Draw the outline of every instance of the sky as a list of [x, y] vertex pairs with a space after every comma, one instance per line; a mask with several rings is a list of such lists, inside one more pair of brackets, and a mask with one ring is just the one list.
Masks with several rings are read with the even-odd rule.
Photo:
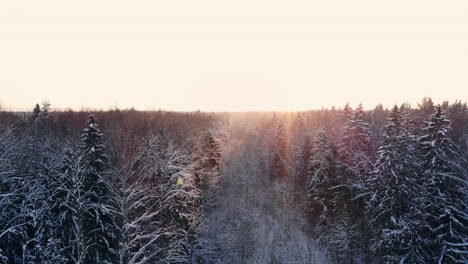
[[25, 110], [46, 99], [56, 108], [125, 108], [193, 111], [301, 110], [344, 105], [348, 102], [353, 106], [361, 103], [368, 109], [380, 103], [389, 106], [405, 102], [414, 103], [429, 95], [436, 102], [468, 99], [468, 1], [397, 0], [391, 1], [362, 0], [346, 1], [278, 1], [272, 0], [198, 1], [46, 1], [1, 1], [0, 6], [0, 103], [4, 109]]

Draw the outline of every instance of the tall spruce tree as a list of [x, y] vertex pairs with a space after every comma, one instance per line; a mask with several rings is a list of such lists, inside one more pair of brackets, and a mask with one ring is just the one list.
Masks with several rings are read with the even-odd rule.
[[418, 199], [418, 204], [423, 215], [425, 228], [424, 236], [426, 244], [421, 245], [427, 252], [428, 257], [427, 262], [438, 263], [468, 263], [468, 211], [467, 196], [468, 190], [466, 181], [456, 168], [460, 166], [454, 162], [454, 155], [458, 155], [457, 148], [452, 142], [448, 136], [450, 126], [450, 122], [446, 117], [440, 106], [438, 107], [436, 113], [430, 118], [424, 130], [424, 135], [420, 138], [424, 160], [423, 172], [425, 193]]
[[343, 134], [338, 147], [340, 155], [344, 162], [346, 162], [355, 173], [358, 176], [362, 177], [370, 171], [373, 162], [372, 153], [372, 145], [370, 135], [369, 125], [365, 120], [365, 113], [361, 104], [354, 110], [354, 113], [350, 119], [346, 122], [343, 130]]
[[90, 114], [88, 122], [88, 127], [84, 129], [81, 138], [79, 161], [79, 169], [80, 177], [83, 182], [80, 196], [84, 204], [83, 221], [83, 233], [86, 237], [85, 241], [86, 245], [87, 253], [83, 263], [113, 263], [116, 239], [113, 230], [113, 223], [110, 208], [110, 192], [107, 179], [106, 179], [109, 167], [108, 159], [105, 153], [105, 147], [101, 139], [103, 135], [98, 128], [93, 114]]
[[[371, 196], [368, 202], [367, 209], [373, 229], [375, 233], [375, 239], [373, 247], [378, 256], [386, 261], [393, 262], [397, 262], [405, 258], [409, 254], [412, 241], [408, 238], [412, 238], [414, 234], [408, 234], [401, 229], [406, 227], [401, 224], [407, 222], [408, 215], [412, 213], [411, 209], [415, 200], [415, 195], [421, 191], [419, 187], [420, 181], [418, 173], [420, 168], [416, 139], [412, 132], [410, 124], [407, 115], [395, 106], [389, 114], [388, 120], [385, 129], [382, 145], [379, 147], [378, 156], [374, 169], [368, 180], [368, 184]], [[406, 235], [405, 239], [394, 234]]]
[[33, 121], [36, 121], [39, 116], [41, 112], [41, 109], [39, 104], [37, 103], [34, 108], [32, 113], [31, 120], [31, 121], [35, 122]]
[[308, 135], [306, 127], [306, 120], [303, 113], [298, 113], [291, 126], [291, 142], [292, 152], [294, 160], [294, 180], [293, 182], [296, 190], [300, 193], [305, 190], [307, 179], [307, 165], [310, 158], [312, 149], [311, 148], [312, 141], [310, 135]]
[[320, 243], [330, 251], [331, 258], [337, 263], [349, 262], [355, 247], [355, 239], [356, 225], [350, 217], [350, 205], [351, 199], [349, 171], [346, 166], [340, 159], [336, 148], [333, 144], [327, 132], [323, 128], [319, 128], [313, 144], [312, 155], [309, 165], [308, 175], [309, 181], [308, 198], [311, 211], [311, 217], [314, 224], [314, 230]]
[[368, 220], [365, 214], [365, 199], [359, 194], [367, 191], [366, 182], [375, 161], [374, 149], [371, 140], [371, 135], [368, 122], [366, 120], [366, 115], [361, 104], [354, 110], [353, 116], [345, 123], [341, 139], [339, 139], [338, 151], [340, 157], [349, 169], [349, 174], [350, 178], [348, 184], [350, 186], [351, 196], [355, 198], [350, 201], [349, 214], [343, 218], [347, 220], [342, 223], [349, 223], [349, 227], [354, 227], [359, 229], [359, 234], [355, 233], [349, 241], [353, 247], [360, 247], [366, 258], [370, 255], [369, 249], [371, 236], [368, 226]]
[[274, 141], [272, 163], [272, 179], [284, 179], [288, 178], [289, 174], [289, 148], [287, 134], [287, 130], [286, 125], [283, 119], [278, 119], [275, 129], [274, 134]]
[[63, 156], [56, 179], [56, 185], [53, 191], [54, 202], [51, 207], [51, 211], [55, 218], [56, 223], [60, 226], [60, 231], [57, 235], [57, 238], [61, 244], [61, 253], [67, 264], [84, 263], [87, 256], [90, 245], [87, 244], [87, 237], [85, 233], [84, 224], [85, 219], [83, 216], [88, 205], [81, 195], [83, 194], [83, 174], [79, 173], [79, 160], [75, 152], [70, 148], [66, 148], [64, 152]]
[[308, 176], [309, 187], [308, 194], [309, 203], [311, 207], [312, 218], [317, 220], [319, 225], [328, 228], [332, 223], [337, 211], [345, 206], [346, 201], [350, 200], [348, 189], [346, 186], [347, 181], [346, 168], [343, 163], [339, 160], [335, 149], [326, 131], [320, 127], [313, 144], [313, 153], [312, 158], [309, 163]]

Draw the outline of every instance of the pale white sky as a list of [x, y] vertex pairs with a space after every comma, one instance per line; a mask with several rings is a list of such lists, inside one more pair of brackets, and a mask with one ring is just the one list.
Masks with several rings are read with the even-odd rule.
[[0, 104], [10, 109], [29, 109], [37, 102], [48, 98], [55, 107], [90, 107], [107, 108], [114, 105], [142, 109], [161, 108], [171, 110], [298, 110], [325, 107], [332, 105], [342, 106], [348, 101], [354, 106], [361, 102], [368, 108], [380, 103], [390, 105], [395, 103], [419, 101], [423, 96], [431, 96], [436, 101], [460, 99], [468, 101], [468, 1], [375, 1], [293, 1], [251, 0], [221, 1], [59, 1], [1, 1], [0, 6]]

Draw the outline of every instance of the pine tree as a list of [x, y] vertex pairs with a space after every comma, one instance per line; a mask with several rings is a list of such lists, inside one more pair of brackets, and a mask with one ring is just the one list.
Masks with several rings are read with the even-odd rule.
[[50, 139], [44, 139], [41, 143], [39, 154], [35, 154], [40, 157], [37, 168], [38, 172], [36, 172], [37, 181], [35, 191], [37, 198], [34, 207], [41, 212], [38, 218], [38, 222], [34, 221], [33, 229], [35, 230], [34, 237], [36, 244], [32, 250], [35, 255], [35, 261], [38, 263], [65, 263], [66, 259], [62, 253], [61, 240], [58, 235], [61, 231], [61, 227], [54, 214], [51, 209], [56, 202], [55, 189], [60, 183], [57, 178], [58, 171], [61, 160], [61, 155], [60, 148], [60, 144], [54, 140]]
[[345, 122], [353, 115], [353, 111], [352, 107], [350, 107], [349, 103], [346, 103], [345, 107], [342, 109], [341, 114], [343, 118], [344, 123]]
[[59, 148], [57, 141], [49, 138], [39, 132], [36, 121], [30, 131], [23, 131], [23, 136], [19, 141], [13, 137], [13, 130], [6, 128], [6, 137], [10, 143], [9, 147], [4, 148], [9, 154], [1, 160], [9, 161], [2, 170], [1, 177], [2, 188], [0, 199], [6, 211], [2, 212], [9, 220], [0, 224], [1, 235], [8, 244], [5, 248], [1, 247], [1, 251], [8, 247], [6, 254], [0, 253], [11, 263], [28, 263], [32, 262], [41, 263], [48, 261], [60, 264], [62, 260], [59, 250], [59, 242], [55, 239], [58, 228], [50, 211], [50, 207], [53, 202], [54, 176], [56, 174], [59, 161], [59, 154], [55, 150]]
[[416, 119], [416, 124], [421, 128], [425, 127], [424, 126], [424, 122], [431, 117], [434, 112], [435, 112], [436, 108], [431, 98], [430, 97], [426, 97], [424, 98], [423, 98], [421, 103], [418, 103], [418, 107], [415, 119]]
[[304, 183], [307, 183], [308, 181], [307, 175], [308, 177], [309, 164], [312, 158], [313, 152], [313, 150], [312, 139], [310, 135], [307, 136], [306, 135], [300, 152], [297, 158], [296, 164], [295, 177], [295, 186], [300, 188], [301, 189], [308, 186]]
[[55, 218], [56, 223], [60, 226], [60, 231], [57, 235], [60, 245], [62, 255], [67, 264], [78, 263], [84, 263], [87, 256], [89, 247], [87, 244], [87, 239], [84, 228], [84, 217], [85, 211], [88, 206], [86, 202], [82, 197], [83, 191], [82, 192], [84, 182], [83, 178], [84, 174], [79, 173], [80, 169], [78, 155], [70, 148], [66, 148], [63, 157], [62, 161], [59, 167], [59, 171], [56, 177], [56, 185], [53, 192], [54, 202], [51, 207], [51, 211]]
[[39, 104], [37, 103], [34, 108], [33, 110], [31, 119], [33, 122], [37, 120], [41, 112], [41, 109]]
[[319, 236], [323, 240], [327, 240], [327, 235], [326, 231], [330, 228], [338, 211], [342, 208], [346, 206], [347, 201], [350, 201], [349, 188], [346, 186], [347, 182], [346, 168], [343, 163], [339, 160], [336, 150], [332, 144], [326, 131], [320, 127], [313, 144], [313, 154], [312, 159], [309, 164], [308, 175], [309, 182], [308, 197], [310, 207], [313, 220], [317, 221]]
[[354, 171], [356, 175], [362, 178], [369, 172], [372, 166], [373, 159], [372, 156], [372, 145], [370, 137], [369, 125], [365, 120], [365, 115], [361, 103], [355, 110], [353, 115], [346, 123], [343, 130], [343, 134], [338, 148], [341, 157], [350, 167]]
[[403, 259], [408, 253], [408, 240], [402, 240], [388, 235], [389, 231], [393, 234], [398, 233], [402, 227], [398, 224], [404, 222], [407, 218], [414, 201], [414, 196], [420, 192], [418, 174], [420, 166], [419, 161], [415, 138], [412, 133], [409, 121], [407, 116], [395, 106], [389, 114], [388, 119], [383, 138], [383, 144], [379, 147], [378, 156], [374, 169], [368, 180], [368, 184], [371, 196], [367, 206], [367, 210], [371, 218], [371, 222], [376, 236], [373, 248], [379, 256], [388, 261], [394, 261], [397, 259]]
[[221, 171], [221, 145], [219, 141], [211, 130], [206, 131], [198, 138], [193, 156], [195, 183], [199, 189], [203, 192], [205, 202], [212, 203], [213, 201], [213, 196], [219, 183]]
[[53, 188], [53, 178], [56, 172], [59, 156], [54, 150], [59, 147], [54, 141], [44, 137], [33, 131], [33, 133], [23, 138], [18, 146], [21, 151], [14, 163], [16, 167], [14, 176], [16, 193], [15, 206], [13, 211], [16, 216], [11, 221], [18, 227], [15, 231], [15, 241], [11, 246], [16, 249], [15, 257], [11, 260], [20, 263], [42, 263], [45, 261], [53, 261], [60, 264], [60, 257], [57, 251], [58, 245], [55, 239], [55, 234], [57, 227], [50, 212], [50, 205], [53, 199], [51, 195]]
[[353, 115], [345, 124], [341, 139], [339, 139], [338, 151], [339, 155], [350, 171], [350, 178], [348, 183], [351, 189], [351, 196], [355, 198], [350, 202], [350, 212], [347, 217], [350, 226], [359, 228], [359, 236], [355, 235], [351, 237], [349, 242], [352, 246], [362, 248], [366, 258], [370, 256], [369, 249], [371, 233], [368, 228], [368, 220], [365, 214], [365, 201], [359, 194], [367, 191], [366, 181], [373, 167], [374, 159], [373, 146], [371, 140], [371, 135], [369, 125], [365, 120], [365, 114], [361, 104], [355, 110]]
[[298, 113], [296, 117], [291, 126], [291, 143], [293, 152], [294, 164], [294, 181], [293, 181], [296, 191], [298, 191], [298, 195], [307, 189], [303, 187], [307, 187], [305, 183], [307, 182], [307, 165], [310, 158], [312, 149], [311, 148], [312, 140], [310, 136], [307, 132], [306, 125], [306, 121], [304, 116], [302, 113]]
[[88, 128], [84, 129], [81, 138], [79, 161], [79, 171], [82, 182], [80, 194], [83, 203], [83, 233], [86, 237], [86, 243], [87, 253], [83, 263], [112, 263], [114, 258], [113, 253], [115, 246], [115, 238], [113, 232], [113, 226], [112, 217], [110, 211], [110, 192], [106, 173], [108, 172], [108, 160], [104, 149], [105, 147], [101, 141], [102, 134], [95, 123], [94, 115], [89, 115]]
[[42, 178], [41, 182], [43, 187], [42, 194], [42, 215], [38, 225], [35, 226], [37, 244], [34, 249], [35, 252], [40, 252], [37, 256], [35, 261], [38, 263], [71, 263], [67, 253], [65, 244], [68, 237], [61, 236], [62, 233], [69, 231], [62, 223], [60, 216], [61, 208], [63, 200], [59, 199], [58, 191], [62, 184], [63, 177], [60, 177], [62, 165], [62, 152], [56, 150], [60, 150], [60, 146], [59, 142], [48, 143], [47, 141], [43, 143], [46, 148], [42, 152], [45, 156], [42, 163], [47, 165], [39, 170], [41, 172], [37, 174]]
[[468, 259], [468, 206], [466, 196], [468, 190], [465, 180], [462, 175], [458, 174], [456, 169], [457, 165], [453, 161], [453, 155], [456, 155], [456, 147], [452, 142], [448, 136], [450, 125], [450, 121], [446, 119], [444, 112], [438, 107], [436, 113], [431, 117], [424, 130], [424, 134], [420, 139], [425, 162], [423, 169], [425, 191], [418, 201], [419, 206], [423, 214], [426, 229], [424, 233], [426, 244], [421, 246], [426, 249], [429, 256], [428, 262], [449, 263], [466, 263]]
[[307, 131], [306, 124], [306, 120], [303, 113], [301, 112], [297, 114], [291, 126], [291, 132], [292, 136], [296, 139], [301, 139], [305, 136]]
[[355, 241], [358, 239], [359, 233], [358, 225], [350, 214], [349, 210], [346, 206], [337, 212], [337, 216], [332, 225], [328, 234], [330, 237], [329, 245], [330, 249], [330, 258], [336, 263], [354, 263], [353, 259], [353, 255], [356, 248]]
[[295, 156], [296, 157], [300, 156], [299, 153], [301, 152], [303, 144], [307, 135], [307, 129], [306, 120], [303, 114], [304, 113], [298, 113], [295, 118], [291, 125], [290, 133], [291, 135], [291, 143]]
[[373, 152], [376, 152], [379, 145], [380, 146], [381, 145], [382, 137], [388, 114], [388, 110], [383, 108], [384, 107], [380, 104], [379, 104], [371, 111], [370, 115], [371, 119], [370, 124], [371, 137], [371, 141], [373, 144]]
[[274, 141], [272, 163], [273, 161], [272, 178], [275, 179], [284, 179], [288, 178], [289, 174], [289, 152], [287, 134], [286, 125], [283, 119], [279, 119], [276, 125], [276, 128], [274, 134]]
[[152, 235], [148, 237], [142, 235], [140, 243], [144, 246], [139, 249], [148, 253], [143, 253], [144, 259], [134, 263], [144, 263], [154, 261], [158, 263], [186, 263], [190, 257], [192, 247], [196, 239], [196, 229], [199, 225], [201, 220], [200, 193], [194, 182], [194, 177], [191, 173], [188, 156], [168, 138], [165, 132], [161, 131], [158, 135], [151, 137], [145, 144], [141, 158], [145, 173], [142, 181], [152, 186], [154, 197], [151, 201], [155, 204], [144, 210], [157, 210], [157, 212], [143, 224], [143, 228], [154, 228], [156, 233], [150, 231]]

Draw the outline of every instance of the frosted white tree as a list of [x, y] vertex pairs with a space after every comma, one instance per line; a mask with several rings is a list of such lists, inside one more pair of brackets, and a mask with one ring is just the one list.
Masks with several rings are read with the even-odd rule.
[[336, 149], [324, 128], [319, 128], [314, 141], [308, 173], [309, 181], [308, 199], [311, 213], [313, 228], [319, 241], [323, 247], [328, 248], [330, 255], [330, 259], [339, 263], [343, 263], [352, 259], [352, 255], [355, 250], [356, 225], [350, 215], [351, 190], [350, 185], [350, 174], [345, 163], [341, 161]]
[[104, 144], [101, 139], [103, 134], [99, 130], [95, 121], [94, 115], [89, 115], [88, 127], [84, 129], [81, 137], [79, 157], [78, 155], [79, 168], [77, 172], [80, 183], [80, 205], [83, 209], [82, 214], [83, 235], [86, 237], [82, 240], [86, 244], [85, 248], [87, 252], [84, 261], [86, 263], [94, 262], [97, 263], [112, 263], [115, 256], [116, 239], [113, 229], [114, 225], [112, 219], [110, 203], [111, 194], [108, 182], [109, 170], [109, 166]]
[[217, 137], [216, 133], [210, 129], [211, 130], [204, 131], [200, 136], [196, 137], [195, 148], [192, 155], [193, 171], [196, 186], [201, 190], [201, 194], [205, 203], [209, 206], [214, 204], [220, 180], [221, 160], [222, 155], [221, 148], [222, 141], [221, 138]]
[[57, 237], [61, 240], [62, 244], [63, 256], [68, 260], [67, 263], [85, 263], [85, 260], [92, 245], [85, 231], [84, 217], [85, 211], [89, 206], [83, 196], [84, 175], [81, 171], [79, 157], [72, 149], [66, 149], [57, 177], [57, 184], [53, 191], [53, 195], [55, 202], [52, 206], [51, 210], [55, 215], [57, 223], [61, 227]]
[[355, 252], [356, 248], [355, 242], [359, 234], [358, 224], [354, 220], [351, 216], [349, 212], [348, 208], [344, 207], [343, 209], [337, 212], [336, 218], [331, 225], [330, 232], [327, 234], [330, 238], [328, 243], [330, 250], [330, 259], [338, 263], [353, 263], [354, 261], [353, 256]]
[[371, 193], [367, 208], [375, 234], [375, 239], [373, 248], [379, 257], [388, 261], [396, 261], [405, 258], [410, 253], [408, 248], [412, 241], [410, 240], [404, 240], [390, 234], [395, 234], [400, 233], [402, 226], [399, 224], [404, 223], [411, 211], [416, 194], [420, 193], [420, 181], [418, 175], [420, 168], [420, 159], [415, 136], [413, 135], [409, 121], [406, 115], [395, 106], [389, 115], [383, 138], [383, 143], [379, 148], [377, 161], [368, 181], [369, 188]]
[[2, 126], [0, 129], [0, 262], [5, 263], [11, 262], [16, 260], [17, 252], [15, 252], [16, 236], [25, 223], [21, 222], [17, 213], [19, 212], [18, 201], [20, 194], [23, 190], [19, 188], [18, 179], [15, 175], [17, 169], [15, 164], [19, 154], [17, 150], [19, 142], [14, 136], [13, 128]]
[[[367, 258], [370, 254], [369, 250], [371, 234], [368, 227], [368, 220], [364, 212], [365, 202], [364, 198], [358, 195], [367, 191], [366, 182], [370, 172], [372, 171], [375, 160], [375, 155], [368, 122], [366, 120], [366, 115], [361, 104], [354, 110], [352, 115], [345, 123], [341, 136], [338, 140], [338, 151], [340, 158], [346, 165], [350, 172], [350, 178], [348, 183], [354, 197], [350, 203], [350, 213], [344, 218], [349, 219], [348, 223], [352, 226], [359, 226], [359, 235], [355, 235], [351, 238], [355, 241], [350, 241], [349, 245], [361, 248], [363, 253]], [[358, 254], [357, 250], [353, 249], [354, 253]]]
[[342, 138], [339, 139], [338, 150], [339, 153], [344, 162], [346, 162], [358, 177], [363, 178], [369, 173], [372, 168], [373, 162], [373, 158], [371, 138], [369, 127], [369, 125], [365, 120], [365, 113], [361, 104], [355, 109], [351, 118], [347, 120], [343, 129]]
[[426, 251], [429, 258], [425, 261], [436, 263], [464, 263], [468, 262], [468, 209], [467, 198], [468, 188], [466, 178], [460, 173], [464, 170], [459, 170], [460, 164], [455, 163], [455, 156], [460, 157], [456, 147], [452, 142], [448, 136], [450, 125], [450, 121], [446, 119], [445, 115], [441, 107], [437, 107], [436, 113], [430, 118], [424, 130], [424, 134], [420, 139], [422, 146], [423, 156], [425, 161], [423, 169], [424, 185], [425, 191], [418, 200], [418, 204], [423, 215], [425, 228], [423, 235], [425, 244], [420, 244]]
[[36, 131], [39, 127], [33, 126], [31, 132], [21, 139], [16, 147], [19, 154], [13, 156], [12, 164], [14, 167], [14, 173], [11, 177], [12, 189], [15, 193], [14, 200], [10, 209], [14, 215], [9, 222], [17, 227], [14, 231], [14, 239], [10, 244], [9, 248], [13, 250], [9, 258], [18, 263], [23, 263], [53, 261], [57, 263], [61, 262], [60, 252], [58, 251], [59, 243], [55, 238], [57, 227], [50, 209], [53, 200], [51, 193], [53, 189], [54, 177], [57, 167], [60, 162], [60, 153], [54, 150], [59, 149], [59, 145], [55, 141], [43, 136]]
[[201, 219], [201, 213], [199, 192], [194, 183], [194, 176], [190, 173], [191, 169], [189, 156], [179, 147], [172, 142], [165, 132], [161, 131], [155, 135], [144, 141], [137, 156], [118, 171], [118, 181], [115, 187], [115, 198], [114, 205], [121, 237], [121, 242], [119, 248], [119, 263], [131, 264], [156, 263], [188, 263], [195, 238], [197, 228]]
[[331, 218], [330, 214], [334, 211], [333, 202], [334, 197], [333, 192], [329, 190], [334, 186], [334, 170], [332, 162], [334, 161], [332, 144], [326, 131], [322, 128], [320, 128], [314, 141], [313, 154], [312, 158], [309, 162], [308, 169], [308, 181], [309, 185], [308, 192], [308, 199], [313, 218], [318, 220], [319, 226], [325, 226], [330, 224]]

